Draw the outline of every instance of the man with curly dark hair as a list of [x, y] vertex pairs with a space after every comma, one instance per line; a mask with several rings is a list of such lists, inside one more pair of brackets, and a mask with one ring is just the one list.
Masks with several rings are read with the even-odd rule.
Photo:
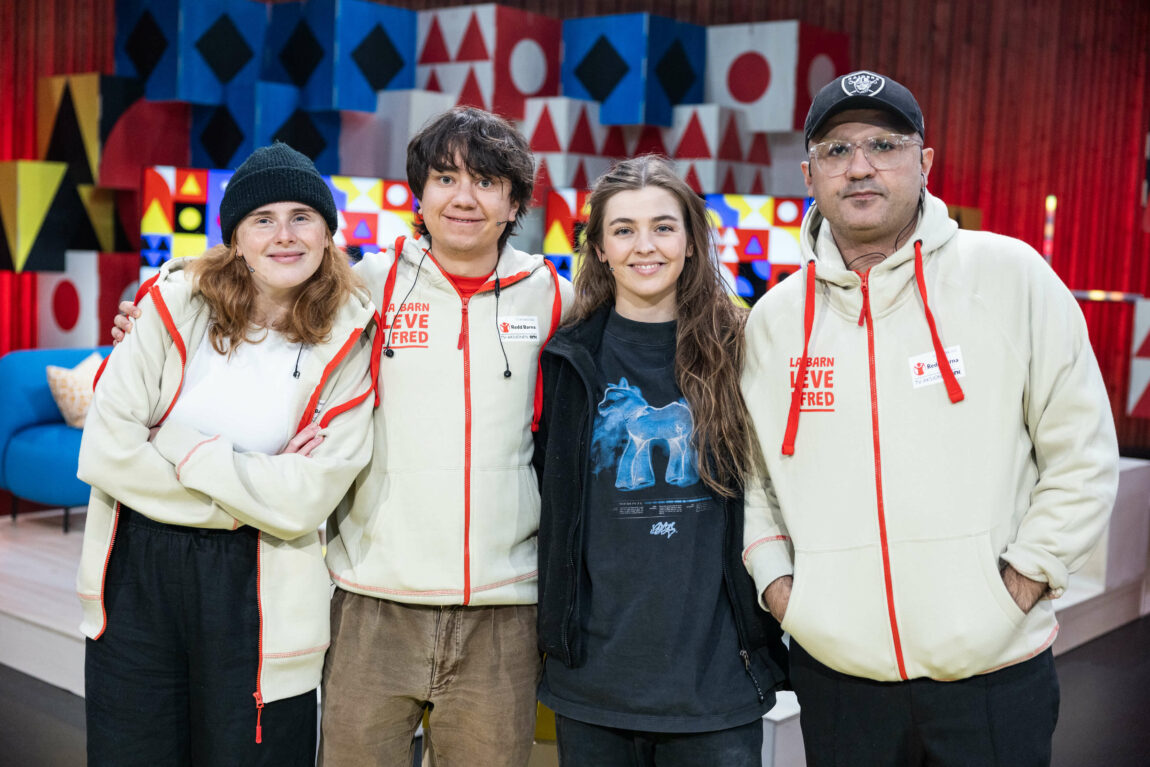
[[321, 761], [328, 766], [411, 764], [415, 728], [428, 711], [427, 743], [431, 758], [451, 764], [524, 765], [533, 741], [540, 658], [536, 646], [538, 487], [532, 467], [532, 427], [541, 407], [536, 383], [541, 349], [559, 323], [562, 306], [571, 289], [542, 256], [526, 254], [506, 244], [532, 197], [535, 161], [523, 136], [508, 122], [483, 110], [457, 107], [433, 120], [409, 142], [408, 180], [419, 205], [418, 239], [406, 238], [384, 253], [368, 255], [355, 270], [370, 288], [384, 318], [378, 379], [381, 402], [375, 416], [376, 452], [344, 502], [329, 521], [328, 567], [337, 586], [332, 605], [332, 639], [324, 674]]

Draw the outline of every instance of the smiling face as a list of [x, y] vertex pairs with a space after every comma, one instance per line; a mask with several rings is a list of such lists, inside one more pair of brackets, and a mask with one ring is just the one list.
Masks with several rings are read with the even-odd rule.
[[251, 277], [257, 291], [257, 303], [264, 316], [275, 316], [279, 310], [289, 306], [301, 287], [320, 267], [329, 238], [327, 226], [322, 216], [310, 206], [294, 202], [278, 202], [261, 206], [247, 215], [237, 227], [235, 237], [237, 252], [251, 270]]
[[[898, 167], [881, 171], [874, 169], [862, 151], [855, 151], [846, 172], [830, 178], [814, 163], [804, 162], [802, 166], [809, 194], [814, 198], [820, 212], [825, 216], [845, 261], [855, 269], [865, 269], [881, 260], [895, 250], [897, 237], [914, 219], [920, 195], [933, 161], [933, 148], [918, 150], [911, 148], [906, 151], [906, 158]], [[894, 122], [887, 113], [877, 110], [847, 110], [832, 117], [814, 142], [833, 140], [855, 142], [893, 131], [906, 133], [908, 129]], [[855, 265], [851, 257], [866, 253], [874, 254]]]
[[430, 169], [420, 201], [420, 211], [432, 243], [432, 252], [441, 265], [450, 273], [465, 276], [483, 276], [490, 273], [498, 259], [500, 238], [506, 225], [515, 219], [519, 207], [511, 202], [511, 189], [508, 180], [500, 178], [485, 178], [473, 175], [457, 154], [454, 169]]
[[598, 258], [613, 270], [611, 274], [615, 283], [615, 308], [619, 314], [629, 319], [648, 322], [663, 322], [676, 318], [676, 287], [687, 257], [687, 238], [682, 209], [676, 198], [668, 190], [655, 186], [648, 186], [640, 189], [621, 191], [611, 196], [606, 202], [603, 220], [602, 241], [596, 249]]

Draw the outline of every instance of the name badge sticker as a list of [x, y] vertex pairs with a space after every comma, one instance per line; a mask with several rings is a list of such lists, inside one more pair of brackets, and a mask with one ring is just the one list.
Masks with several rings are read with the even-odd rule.
[[[935, 352], [931, 351], [926, 353], [909, 358], [912, 385], [915, 389], [940, 383], [942, 382], [942, 375], [938, 365]], [[960, 346], [952, 346], [944, 350], [953, 372], [956, 378], [963, 378], [966, 374]]]
[[504, 342], [539, 342], [540, 338], [538, 316], [500, 316], [497, 323], [500, 335]]

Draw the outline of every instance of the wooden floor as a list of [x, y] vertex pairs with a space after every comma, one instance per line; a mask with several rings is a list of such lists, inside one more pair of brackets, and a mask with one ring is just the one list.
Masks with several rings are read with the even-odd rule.
[[73, 512], [70, 533], [62, 532], [63, 515], [59, 510], [22, 514], [14, 521], [8, 517], [0, 517], [0, 662], [76, 694], [83, 693], [83, 638], [78, 629], [81, 617], [80, 603], [75, 593], [75, 577], [82, 543], [85, 514]]

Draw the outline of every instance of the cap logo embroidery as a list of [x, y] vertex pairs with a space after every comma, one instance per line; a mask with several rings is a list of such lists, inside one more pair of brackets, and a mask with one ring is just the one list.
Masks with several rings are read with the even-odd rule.
[[842, 90], [849, 96], [875, 96], [884, 88], [886, 79], [868, 72], [859, 72], [844, 77], [841, 83]]

